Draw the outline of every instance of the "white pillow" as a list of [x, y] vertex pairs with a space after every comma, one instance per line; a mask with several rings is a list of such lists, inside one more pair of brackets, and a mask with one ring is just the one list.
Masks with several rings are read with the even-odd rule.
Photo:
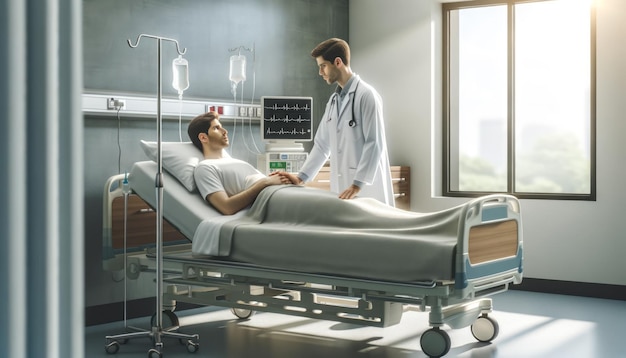
[[[197, 189], [194, 178], [194, 171], [199, 162], [204, 160], [203, 153], [194, 146], [192, 142], [162, 142], [162, 164], [164, 169], [178, 179], [185, 188], [191, 192]], [[157, 142], [150, 142], [141, 140], [141, 145], [148, 158], [156, 162], [157, 160]]]

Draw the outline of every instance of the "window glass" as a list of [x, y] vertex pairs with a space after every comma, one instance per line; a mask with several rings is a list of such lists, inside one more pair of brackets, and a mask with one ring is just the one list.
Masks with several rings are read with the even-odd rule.
[[508, 192], [522, 197], [554, 196], [593, 199], [596, 191], [592, 186], [594, 174], [594, 84], [591, 2], [580, 0], [544, 0], [531, 2], [471, 1], [444, 4], [444, 131], [444, 195]]
[[467, 9], [458, 12], [458, 119], [451, 124], [458, 133], [458, 191], [506, 191], [507, 145], [506, 135], [507, 117], [507, 6], [492, 6]]
[[516, 169], [515, 176], [516, 192], [571, 193], [582, 194], [590, 192], [590, 107], [590, 22], [589, 12], [582, 1], [559, 0], [519, 4], [515, 6], [515, 122], [516, 128], [515, 155]]

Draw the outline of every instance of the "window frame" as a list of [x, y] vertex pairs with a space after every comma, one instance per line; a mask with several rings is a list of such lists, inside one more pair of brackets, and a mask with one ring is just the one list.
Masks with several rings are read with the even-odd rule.
[[590, 6], [590, 64], [589, 145], [590, 164], [589, 168], [590, 192], [584, 194], [566, 193], [543, 193], [515, 192], [515, 185], [515, 133], [514, 90], [515, 86], [514, 5], [533, 2], [552, 1], [550, 0], [471, 0], [467, 1], [442, 3], [442, 89], [443, 93], [442, 104], [442, 132], [443, 136], [442, 145], [442, 196], [447, 197], [476, 197], [500, 192], [465, 191], [451, 190], [451, 165], [453, 161], [451, 157], [451, 144], [453, 140], [451, 132], [452, 111], [450, 74], [451, 68], [451, 61], [449, 48], [451, 39], [449, 30], [451, 11], [481, 7], [507, 5], [507, 11], [507, 143], [507, 193], [523, 199], [575, 200], [590, 201], [596, 201], [596, 22], [595, 5]]

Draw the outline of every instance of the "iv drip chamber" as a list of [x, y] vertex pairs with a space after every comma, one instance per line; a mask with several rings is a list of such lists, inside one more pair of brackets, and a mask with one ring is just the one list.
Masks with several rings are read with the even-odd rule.
[[242, 81], [246, 81], [246, 57], [243, 55], [234, 55], [230, 57], [230, 72], [229, 77], [230, 81], [232, 81], [236, 84]]
[[179, 54], [178, 58], [174, 59], [172, 63], [173, 77], [172, 85], [175, 90], [177, 90], [179, 95], [182, 95], [183, 91], [187, 89], [189, 86], [188, 61], [180, 56]]

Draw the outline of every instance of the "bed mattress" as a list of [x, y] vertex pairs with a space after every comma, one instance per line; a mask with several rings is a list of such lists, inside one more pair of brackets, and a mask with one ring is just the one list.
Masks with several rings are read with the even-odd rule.
[[[347, 201], [337, 199], [340, 205], [328, 205], [329, 200], [337, 198], [335, 194], [319, 189], [291, 186], [267, 187], [244, 216], [222, 224], [218, 240], [228, 243], [228, 250], [225, 259], [285, 270], [400, 282], [414, 282], [454, 280], [455, 249], [458, 238], [459, 225], [462, 206], [432, 213], [417, 213], [389, 207], [370, 199], [359, 199]], [[203, 200], [198, 192], [189, 192], [172, 177], [164, 172], [164, 217], [189, 238], [195, 240], [216, 240], [216, 237], [204, 237], [194, 232], [202, 222], [221, 215]], [[133, 167], [129, 181], [134, 191], [148, 202], [155, 197], [154, 183], [156, 164], [152, 162], [139, 162]]]

